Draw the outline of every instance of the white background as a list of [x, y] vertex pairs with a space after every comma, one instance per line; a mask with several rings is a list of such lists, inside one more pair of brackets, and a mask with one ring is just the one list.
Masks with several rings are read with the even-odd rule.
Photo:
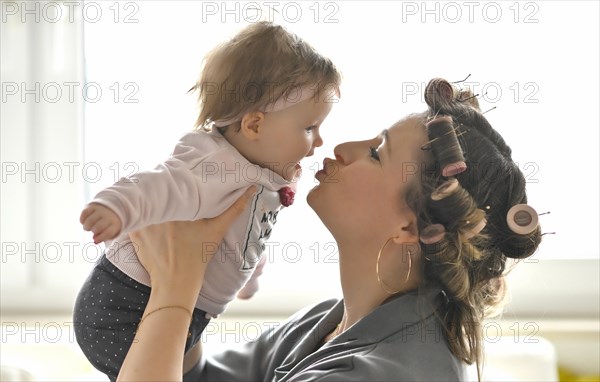
[[[552, 294], [557, 284], [567, 304], [574, 294], [585, 298], [577, 312], [597, 314], [598, 288], [598, 101], [599, 35], [597, 2], [365, 2], [278, 2], [105, 1], [75, 5], [75, 22], [69, 22], [66, 6], [57, 22], [52, 9], [40, 6], [34, 33], [25, 38], [34, 19], [31, 15], [2, 13], [2, 81], [29, 81], [30, 72], [44, 73], [37, 80], [47, 82], [80, 81], [72, 100], [32, 102], [32, 96], [9, 95], [3, 86], [2, 119], [2, 243], [2, 308], [26, 309], [32, 305], [68, 309], [97, 252], [88, 246], [91, 235], [82, 235], [77, 216], [85, 201], [129, 171], [148, 169], [167, 157], [179, 137], [193, 127], [197, 113], [194, 97], [186, 94], [197, 78], [203, 54], [254, 20], [269, 19], [268, 3], [277, 10], [272, 19], [308, 41], [323, 54], [331, 58], [343, 74], [342, 97], [322, 127], [324, 146], [303, 162], [304, 172], [295, 204], [280, 215], [271, 240], [270, 261], [261, 280], [263, 288], [255, 300], [236, 304], [238, 309], [291, 310], [317, 299], [339, 294], [336, 251], [331, 237], [305, 202], [305, 194], [316, 183], [312, 177], [325, 156], [331, 156], [336, 143], [372, 137], [408, 113], [425, 110], [421, 92], [429, 79], [440, 76], [454, 82], [472, 74], [468, 81], [480, 97], [482, 109], [497, 108], [485, 115], [513, 148], [513, 157], [527, 177], [529, 201], [539, 212], [552, 211], [540, 219], [544, 232], [556, 231], [556, 235], [548, 235], [527, 267], [537, 275], [535, 279], [525, 275], [515, 282], [515, 295], [526, 294], [533, 286], [539, 295]], [[59, 190], [42, 175], [39, 181], [7, 174], [5, 163], [48, 163], [79, 162], [73, 183], [62, 178]], [[552, 306], [552, 300], [534, 299], [539, 306], [523, 303], [523, 309], [561, 314], [561, 306]], [[77, 250], [86, 249], [86, 261], [67, 259], [64, 242], [78, 242]], [[57, 242], [64, 252], [60, 261], [50, 261], [42, 250]], [[558, 259], [560, 272], [541, 272], [551, 259]], [[24, 242], [34, 250], [34, 255], [9, 245]], [[102, 177], [81, 173], [84, 166], [101, 170]], [[81, 93], [84, 83], [91, 84], [91, 93]]]

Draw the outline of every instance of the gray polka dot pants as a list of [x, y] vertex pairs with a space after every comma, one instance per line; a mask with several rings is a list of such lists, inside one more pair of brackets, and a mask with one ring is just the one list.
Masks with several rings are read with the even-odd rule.
[[[122, 272], [102, 256], [93, 269], [78, 294], [73, 313], [74, 328], [77, 341], [83, 352], [95, 368], [108, 376], [111, 381], [116, 380], [117, 375], [134, 338], [136, 330], [149, 298], [150, 287], [139, 283]], [[200, 340], [201, 334], [210, 320], [205, 317], [206, 313], [199, 309], [195, 309], [185, 348], [186, 352]]]

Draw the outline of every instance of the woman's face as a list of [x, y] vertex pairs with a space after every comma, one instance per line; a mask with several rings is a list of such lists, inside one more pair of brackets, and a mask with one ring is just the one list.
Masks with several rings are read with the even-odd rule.
[[400, 121], [390, 128], [371, 139], [340, 144], [334, 149], [335, 159], [325, 159], [323, 167], [315, 176], [320, 183], [310, 191], [307, 198], [308, 202], [337, 240], [342, 240], [346, 237], [356, 239], [388, 237], [401, 221], [401, 217], [410, 212], [405, 201], [405, 194], [411, 183], [418, 180], [427, 153], [420, 148], [427, 142], [427, 136], [421, 117], [411, 116]]

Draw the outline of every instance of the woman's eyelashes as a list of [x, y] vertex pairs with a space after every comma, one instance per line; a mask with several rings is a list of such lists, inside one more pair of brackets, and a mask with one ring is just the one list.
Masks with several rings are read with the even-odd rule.
[[380, 159], [378, 151], [376, 147], [371, 147], [373, 146], [369, 147], [370, 153], [370, 157], [374, 159], [375, 160], [380, 161]]

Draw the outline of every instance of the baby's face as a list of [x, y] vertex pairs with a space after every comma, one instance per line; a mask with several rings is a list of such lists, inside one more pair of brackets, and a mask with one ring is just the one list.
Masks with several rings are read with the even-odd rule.
[[331, 92], [316, 99], [310, 98], [293, 106], [277, 112], [266, 113], [262, 127], [260, 143], [261, 147], [260, 165], [269, 168], [287, 180], [291, 180], [298, 176], [300, 168], [299, 162], [305, 157], [313, 155], [315, 149], [323, 144], [319, 130], [321, 125], [332, 109], [335, 99]]

